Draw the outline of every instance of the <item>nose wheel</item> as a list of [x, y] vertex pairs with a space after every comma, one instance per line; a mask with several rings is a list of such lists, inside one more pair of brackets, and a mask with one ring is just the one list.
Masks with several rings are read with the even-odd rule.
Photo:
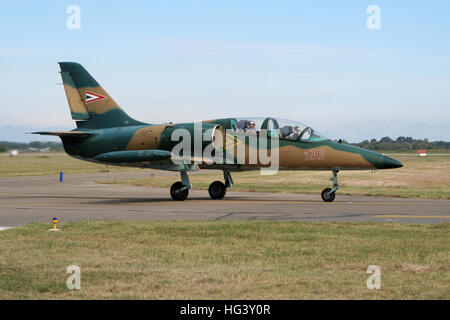
[[335, 197], [335, 193], [339, 188], [337, 177], [337, 173], [340, 171], [336, 169], [333, 169], [333, 177], [329, 179], [329, 180], [333, 182], [333, 188], [326, 188], [322, 191], [321, 196], [323, 201], [326, 202], [330, 202], [334, 201]]
[[335, 197], [335, 192], [331, 192], [332, 189], [330, 188], [326, 188], [322, 191], [321, 196], [323, 201], [326, 202], [330, 202], [334, 201]]

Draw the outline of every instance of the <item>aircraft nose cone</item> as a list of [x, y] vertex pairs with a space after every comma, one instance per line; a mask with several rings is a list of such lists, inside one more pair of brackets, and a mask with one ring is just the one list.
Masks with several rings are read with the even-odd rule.
[[382, 155], [382, 159], [379, 162], [377, 166], [378, 169], [383, 169], [398, 168], [403, 167], [403, 164], [399, 161], [397, 160], [384, 155]]

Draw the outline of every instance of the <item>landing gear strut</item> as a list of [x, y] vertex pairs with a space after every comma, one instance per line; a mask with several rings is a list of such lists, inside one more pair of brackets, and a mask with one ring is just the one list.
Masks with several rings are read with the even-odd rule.
[[192, 187], [188, 176], [186, 172], [187, 171], [180, 171], [182, 181], [175, 182], [171, 187], [170, 189], [170, 193], [173, 200], [178, 201], [182, 201], [186, 200], [189, 194], [189, 189], [193, 188]]
[[333, 177], [329, 179], [329, 180], [333, 182], [333, 188], [326, 188], [322, 191], [321, 196], [323, 201], [327, 202], [331, 202], [334, 201], [335, 197], [335, 193], [339, 188], [337, 177], [337, 173], [340, 171], [337, 169], [333, 169]]
[[221, 199], [225, 197], [226, 191], [227, 188], [231, 188], [233, 184], [233, 182], [230, 171], [228, 170], [224, 170], [224, 176], [225, 184], [220, 181], [214, 181], [214, 182], [210, 184], [208, 191], [211, 198], [212, 199]]

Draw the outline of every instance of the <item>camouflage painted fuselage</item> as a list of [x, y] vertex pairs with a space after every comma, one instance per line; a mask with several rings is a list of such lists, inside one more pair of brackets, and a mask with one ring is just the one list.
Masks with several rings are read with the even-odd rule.
[[[179, 170], [184, 167], [176, 167], [165, 159], [150, 159], [136, 162], [132, 153], [130, 158], [122, 158], [120, 162], [112, 162], [100, 156], [104, 154], [120, 151], [135, 151], [158, 150], [170, 152], [179, 141], [171, 141], [171, 135], [174, 130], [182, 128], [192, 131], [193, 123], [171, 125], [149, 125], [118, 127], [98, 129], [79, 128], [75, 131], [89, 132], [91, 135], [85, 139], [62, 138], [66, 152], [72, 156], [87, 160], [110, 164], [130, 166], [147, 167], [171, 170]], [[381, 169], [401, 167], [401, 163], [396, 160], [381, 154], [368, 150], [330, 140], [314, 142], [293, 141], [288, 139], [279, 138], [279, 169], [300, 170], [316, 170], [343, 169], [350, 170]], [[255, 162], [250, 160], [250, 154], [260, 154], [259, 143], [255, 148], [249, 144], [250, 136], [236, 135], [234, 139], [245, 146], [245, 154], [243, 160], [237, 158], [238, 145], [233, 145], [234, 150], [233, 155], [234, 162], [230, 163], [229, 157], [224, 156], [224, 164], [210, 163], [209, 159], [194, 159], [201, 169], [216, 169], [249, 170], [270, 166], [270, 164], [264, 163], [258, 158]], [[267, 147], [264, 151], [270, 154], [271, 141], [268, 137]], [[227, 155], [226, 140], [224, 144], [224, 154]], [[191, 154], [195, 155], [192, 144]]]

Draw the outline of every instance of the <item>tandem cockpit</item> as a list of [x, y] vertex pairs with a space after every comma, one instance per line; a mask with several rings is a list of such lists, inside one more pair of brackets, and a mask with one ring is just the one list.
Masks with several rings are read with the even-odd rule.
[[296, 121], [281, 118], [265, 117], [267, 118], [259, 117], [244, 117], [240, 118], [233, 118], [219, 119], [214, 121], [222, 126], [222, 128], [230, 130], [236, 135], [259, 135], [262, 133], [266, 135], [283, 139], [308, 142], [313, 142], [317, 141], [328, 140], [328, 138], [322, 135], [309, 126]]

